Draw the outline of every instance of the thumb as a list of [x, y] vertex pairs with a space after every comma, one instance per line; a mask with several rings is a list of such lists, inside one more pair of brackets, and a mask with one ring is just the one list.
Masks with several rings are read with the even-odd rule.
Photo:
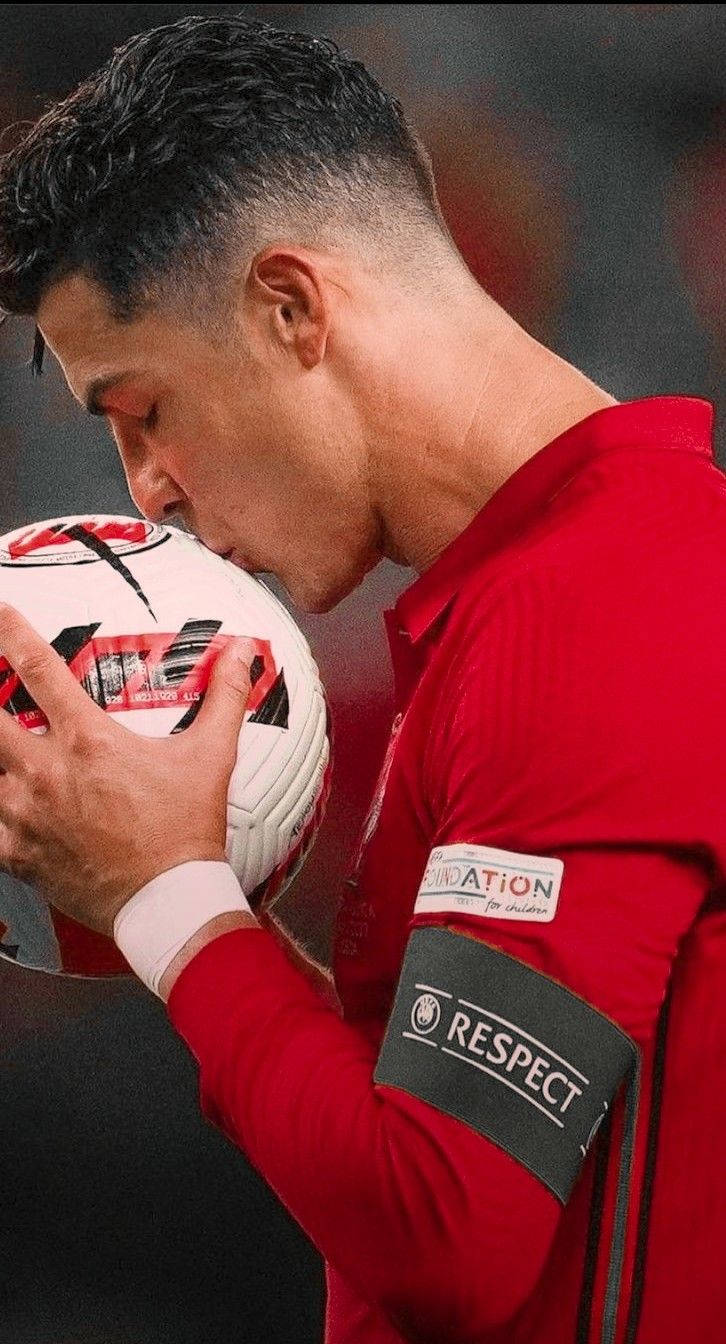
[[227, 745], [234, 763], [238, 738], [243, 722], [250, 691], [249, 667], [255, 654], [250, 639], [236, 638], [229, 643], [218, 656], [213, 667], [203, 702], [192, 728], [193, 735], [210, 734], [215, 737], [216, 750], [221, 754]]

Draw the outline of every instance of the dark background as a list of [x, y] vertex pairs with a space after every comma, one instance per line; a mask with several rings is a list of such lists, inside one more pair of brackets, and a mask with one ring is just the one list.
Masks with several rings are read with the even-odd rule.
[[[526, 327], [622, 400], [664, 392], [704, 395], [716, 401], [718, 458], [726, 460], [722, 372], [726, 341], [726, 75], [726, 19], [717, 5], [0, 5], [0, 127], [37, 116], [48, 102], [66, 93], [129, 35], [189, 13], [244, 12], [284, 27], [330, 34], [362, 60], [401, 98], [433, 154], [444, 212], [474, 274]], [[0, 964], [0, 1344], [230, 1344], [273, 1340], [310, 1344], [322, 1338], [323, 1282], [318, 1255], [236, 1149], [199, 1116], [195, 1065], [165, 1017], [164, 1006], [135, 981], [64, 981]], [[328, 957], [338, 888], [384, 749], [391, 713], [391, 688], [380, 612], [412, 578], [412, 573], [384, 564], [331, 615], [300, 618], [330, 692], [336, 732], [336, 774], [329, 811], [315, 853], [277, 910], [320, 958]], [[0, 533], [27, 521], [69, 512], [133, 512], [111, 439], [103, 427], [82, 417], [52, 362], [38, 382], [29, 373], [32, 323], [8, 320], [0, 329]]]

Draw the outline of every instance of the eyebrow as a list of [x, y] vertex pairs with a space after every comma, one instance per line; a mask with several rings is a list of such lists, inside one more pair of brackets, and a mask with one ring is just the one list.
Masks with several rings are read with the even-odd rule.
[[129, 371], [99, 378], [92, 381], [86, 393], [84, 401], [86, 411], [93, 416], [105, 416], [107, 412], [99, 403], [101, 397], [106, 391], [133, 376]]

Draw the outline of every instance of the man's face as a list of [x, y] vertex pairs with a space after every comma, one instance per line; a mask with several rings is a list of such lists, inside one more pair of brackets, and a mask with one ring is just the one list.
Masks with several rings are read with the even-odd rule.
[[380, 558], [378, 527], [369, 496], [366, 453], [352, 405], [324, 359], [307, 367], [297, 358], [294, 343], [286, 343], [283, 298], [277, 308], [268, 296], [262, 303], [247, 294], [239, 316], [241, 341], [231, 333], [228, 349], [210, 340], [202, 330], [157, 310], [125, 326], [111, 319], [101, 290], [78, 273], [55, 284], [43, 298], [36, 320], [50, 348], [59, 360], [73, 395], [85, 405], [95, 383], [94, 403], [107, 418], [121, 456], [131, 496], [141, 513], [158, 522], [179, 515], [194, 534], [219, 553], [233, 551], [232, 561], [252, 571], [274, 573], [301, 611], [325, 612], [347, 595]]

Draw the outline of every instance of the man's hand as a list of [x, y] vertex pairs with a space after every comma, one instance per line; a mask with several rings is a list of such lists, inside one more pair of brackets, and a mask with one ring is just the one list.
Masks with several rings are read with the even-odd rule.
[[26, 730], [4, 710], [0, 710], [0, 867], [37, 887], [61, 911], [100, 933], [112, 937], [114, 917], [131, 896], [160, 873], [188, 860], [225, 860], [226, 797], [249, 693], [250, 646], [242, 638], [231, 643], [217, 659], [202, 708], [193, 724], [184, 732], [164, 738], [147, 738], [122, 727], [91, 700], [59, 656], [14, 608], [0, 603], [0, 650], [46, 717], [50, 728], [42, 735]]

